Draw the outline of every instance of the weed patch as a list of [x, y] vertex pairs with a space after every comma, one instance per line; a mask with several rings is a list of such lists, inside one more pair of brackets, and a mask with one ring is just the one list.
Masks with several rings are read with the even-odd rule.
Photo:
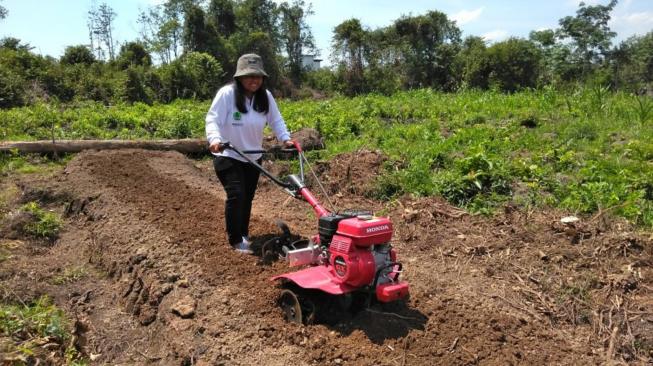
[[40, 238], [46, 238], [51, 240], [57, 237], [60, 230], [63, 225], [62, 219], [55, 213], [46, 211], [39, 206], [37, 202], [31, 202], [24, 205], [21, 209], [21, 211], [31, 216], [33, 219], [26, 223], [23, 229], [27, 233]]
[[53, 344], [55, 353], [61, 361], [68, 365], [82, 365], [86, 363], [76, 349], [71, 344], [71, 325], [62, 310], [56, 307], [48, 297], [44, 296], [29, 304], [13, 305], [0, 304], [0, 330], [3, 337], [7, 337], [10, 341], [4, 342], [5, 352], [4, 360], [18, 364], [38, 364], [51, 354]]
[[66, 267], [63, 272], [57, 275], [52, 278], [52, 283], [56, 285], [61, 285], [63, 284], [75, 282], [86, 277], [88, 273], [87, 269], [83, 266], [74, 266], [70, 267]]

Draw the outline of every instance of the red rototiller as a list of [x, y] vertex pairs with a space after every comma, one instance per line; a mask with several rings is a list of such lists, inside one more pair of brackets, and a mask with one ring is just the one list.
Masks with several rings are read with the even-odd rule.
[[373, 301], [385, 303], [406, 299], [409, 294], [409, 283], [399, 280], [402, 267], [391, 244], [393, 225], [389, 218], [373, 216], [370, 211], [360, 211], [352, 210], [331, 212], [324, 208], [304, 183], [304, 163], [310, 168], [299, 143], [294, 143], [299, 159], [299, 175], [289, 175], [284, 183], [246, 155], [253, 153], [263, 153], [267, 151], [240, 151], [228, 143], [223, 143], [224, 147], [237, 153], [293, 197], [304, 200], [312, 206], [318, 218], [318, 233], [309, 239], [294, 240], [286, 224], [277, 222], [283, 234], [267, 241], [261, 246], [263, 259], [284, 258], [292, 268], [301, 265], [302, 269], [272, 277], [274, 281], [280, 280], [284, 288], [278, 301], [288, 321], [307, 324], [324, 318], [334, 304], [341, 309], [370, 306]]

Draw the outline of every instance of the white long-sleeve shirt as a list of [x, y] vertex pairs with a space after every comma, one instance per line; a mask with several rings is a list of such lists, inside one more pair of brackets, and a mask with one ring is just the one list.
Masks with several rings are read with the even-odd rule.
[[[206, 134], [209, 144], [216, 142], [229, 142], [240, 150], [262, 150], [263, 130], [267, 123], [279, 141], [284, 141], [290, 138], [287, 128], [271, 93], [266, 90], [269, 103], [269, 109], [267, 114], [256, 112], [253, 107], [253, 99], [246, 99], [247, 114], [238, 111], [235, 100], [235, 86], [230, 84], [223, 87], [218, 91], [205, 118], [205, 126]], [[230, 157], [242, 161], [246, 161], [232, 150], [226, 150], [220, 153], [214, 153], [214, 155]], [[249, 154], [248, 157], [253, 160], [260, 158], [262, 154]]]

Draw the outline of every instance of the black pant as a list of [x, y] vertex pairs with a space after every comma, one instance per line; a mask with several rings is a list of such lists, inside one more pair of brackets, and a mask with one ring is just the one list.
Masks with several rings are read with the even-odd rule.
[[229, 243], [233, 245], [240, 243], [243, 236], [248, 236], [248, 229], [251, 211], [252, 202], [254, 197], [260, 172], [252, 165], [238, 160], [225, 157], [214, 157], [214, 167], [217, 176], [224, 188], [227, 196], [225, 207], [226, 231], [227, 231]]

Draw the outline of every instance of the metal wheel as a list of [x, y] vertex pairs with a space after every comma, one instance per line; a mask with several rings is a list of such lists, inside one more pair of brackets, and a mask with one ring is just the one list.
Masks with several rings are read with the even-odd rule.
[[315, 319], [315, 305], [309, 300], [303, 298], [291, 290], [286, 289], [281, 292], [279, 300], [279, 304], [284, 312], [284, 316], [287, 321], [299, 324], [311, 324]]
[[283, 290], [279, 299], [279, 303], [284, 313], [285, 319], [290, 322], [301, 324], [302, 322], [302, 312], [299, 300], [293, 292], [289, 290]]

